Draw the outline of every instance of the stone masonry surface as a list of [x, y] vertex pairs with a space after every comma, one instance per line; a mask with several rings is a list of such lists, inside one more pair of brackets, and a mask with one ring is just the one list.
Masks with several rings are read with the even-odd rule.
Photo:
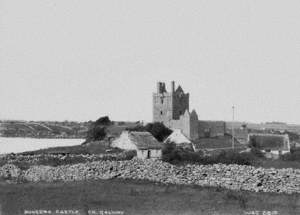
[[294, 169], [290, 168], [284, 169], [266, 169], [249, 166], [217, 164], [211, 165], [193, 165], [177, 166], [158, 160], [145, 160], [133, 159], [122, 161], [110, 161], [106, 160], [54, 167], [46, 166], [33, 166], [26, 170], [21, 170], [12, 164], [6, 164], [0, 168], [0, 178], [5, 178], [8, 182], [15, 181], [22, 181], [37, 182], [44, 181], [48, 182], [61, 181], [67, 182], [72, 181], [107, 179], [117, 178], [126, 179], [145, 180], [167, 184], [194, 185], [204, 186], [221, 187], [233, 190], [244, 190], [258, 192], [295, 193], [300, 193], [300, 169]]

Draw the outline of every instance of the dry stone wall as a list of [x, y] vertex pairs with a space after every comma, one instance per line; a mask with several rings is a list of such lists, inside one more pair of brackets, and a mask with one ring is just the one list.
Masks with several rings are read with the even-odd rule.
[[129, 151], [125, 151], [118, 153], [96, 154], [68, 154], [64, 155], [60, 154], [43, 154], [31, 155], [11, 154], [3, 155], [0, 159], [0, 163], [9, 164], [20, 163], [32, 165], [36, 165], [40, 163], [41, 161], [54, 160], [61, 161], [61, 163], [67, 163], [67, 161], [78, 161], [82, 163], [83, 162], [91, 162], [101, 160], [128, 160], [128, 157], [133, 156], [131, 152]]
[[93, 180], [102, 179], [110, 179], [114, 178], [129, 179], [145, 180], [167, 184], [195, 185], [204, 186], [222, 187], [234, 190], [245, 190], [259, 192], [297, 193], [300, 193], [300, 170], [291, 168], [285, 169], [272, 169], [256, 168], [251, 166], [218, 164], [210, 165], [193, 165], [177, 166], [157, 160], [142, 160], [135, 159], [124, 161], [99, 161], [54, 167], [44, 166], [33, 166], [27, 170], [21, 171], [10, 163], [0, 167], [0, 177], [4, 175], [9, 175], [13, 180], [34, 182], [45, 181], [47, 182], [62, 181], [66, 182], [71, 181]]

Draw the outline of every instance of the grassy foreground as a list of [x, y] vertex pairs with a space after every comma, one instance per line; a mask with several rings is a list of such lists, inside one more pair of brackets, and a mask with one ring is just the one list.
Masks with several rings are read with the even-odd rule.
[[8, 184], [0, 183], [0, 215], [11, 215], [24, 214], [25, 211], [29, 212], [35, 210], [50, 210], [52, 214], [103, 214], [106, 210], [113, 214], [203, 214], [207, 215], [212, 214], [216, 215], [219, 214], [277, 214], [292, 215], [300, 213], [300, 195], [296, 194], [290, 195], [284, 194], [239, 192], [216, 188], [212, 188], [189, 186], [163, 185], [142, 181], [127, 181], [117, 179], [113, 180], [86, 182], [58, 183], [50, 184], [45, 183], [31, 184]]

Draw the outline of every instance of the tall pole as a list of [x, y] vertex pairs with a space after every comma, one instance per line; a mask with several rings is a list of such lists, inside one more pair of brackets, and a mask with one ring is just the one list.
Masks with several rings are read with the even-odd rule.
[[234, 149], [234, 141], [235, 143], [234, 136], [235, 136], [234, 131], [234, 108], [235, 108], [233, 104], [232, 109], [232, 149]]

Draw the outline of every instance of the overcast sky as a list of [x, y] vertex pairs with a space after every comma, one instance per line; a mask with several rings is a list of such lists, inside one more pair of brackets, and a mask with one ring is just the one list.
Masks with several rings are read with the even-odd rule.
[[231, 108], [233, 103], [236, 107], [236, 119], [242, 121], [282, 121], [300, 124], [300, 1], [251, 0], [205, 0], [186, 1], [164, 0], [106, 0], [0, 0], [0, 119], [48, 120], [94, 120], [103, 115], [108, 115], [114, 120], [152, 120], [152, 94], [156, 89], [156, 81], [166, 81], [169, 88], [169, 81], [174, 80], [190, 93], [190, 108], [196, 110], [201, 120], [231, 120]]

